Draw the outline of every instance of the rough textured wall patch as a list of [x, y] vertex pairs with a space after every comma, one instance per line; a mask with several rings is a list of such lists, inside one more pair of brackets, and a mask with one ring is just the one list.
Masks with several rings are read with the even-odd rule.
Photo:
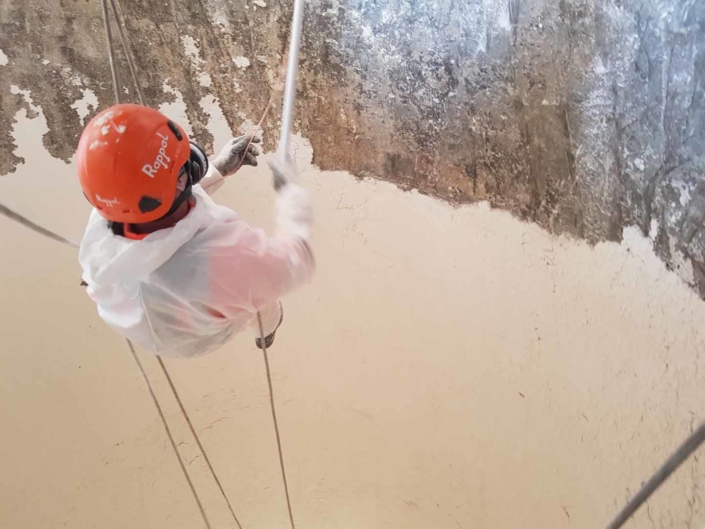
[[[623, 227], [635, 225], [651, 238], [658, 255], [705, 298], [705, 3], [697, 0], [389, 0], [311, 0], [307, 3], [296, 126], [313, 144], [316, 164], [325, 169], [341, 169], [358, 175], [379, 177], [457, 203], [485, 200], [556, 233], [569, 233], [590, 241], [621, 240]], [[245, 122], [257, 122], [273, 90], [281, 90], [291, 3], [237, 0], [120, 1], [148, 102], [153, 106], [182, 99], [195, 137], [209, 147], [207, 96], [215, 97], [234, 132]], [[12, 173], [18, 162], [11, 132], [15, 114], [21, 107], [33, 112], [21, 90], [30, 90], [34, 104], [42, 108], [50, 128], [43, 142], [52, 155], [69, 161], [85, 118], [113, 101], [99, 2], [30, 0], [31, 9], [12, 0], [0, 0], [0, 174]], [[136, 100], [127, 67], [118, 45], [122, 90], [127, 100]], [[272, 146], [277, 134], [278, 99], [265, 124], [265, 142]]]

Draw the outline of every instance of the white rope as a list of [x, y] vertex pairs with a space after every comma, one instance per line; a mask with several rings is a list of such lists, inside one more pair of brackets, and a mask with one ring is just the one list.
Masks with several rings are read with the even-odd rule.
[[[289, 146], [292, 122], [295, 103], [299, 53], [304, 11], [304, 0], [294, 0], [294, 6], [290, 39], [288, 64], [286, 76], [286, 81], [282, 114], [282, 121], [279, 144], [277, 154], [280, 158], [285, 159], [289, 157]], [[295, 525], [286, 475], [282, 446], [276, 413], [274, 395], [268, 358], [267, 348], [261, 316], [258, 311], [257, 316], [268, 385], [271, 411], [275, 431], [281, 472], [291, 529], [295, 529]]]
[[284, 100], [282, 112], [282, 121], [280, 137], [278, 149], [278, 155], [282, 158], [286, 158], [288, 154], [293, 114], [295, 106], [296, 86], [298, 67], [298, 60], [304, 10], [304, 0], [294, 0], [294, 6], [289, 51], [289, 58], [286, 77]]

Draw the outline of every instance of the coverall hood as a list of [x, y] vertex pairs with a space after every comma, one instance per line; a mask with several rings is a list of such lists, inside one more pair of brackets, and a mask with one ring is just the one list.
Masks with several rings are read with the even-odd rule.
[[160, 230], [150, 234], [142, 240], [132, 240], [119, 236], [113, 235], [105, 219], [95, 209], [91, 214], [80, 248], [79, 260], [84, 270], [84, 279], [89, 285], [114, 283], [135, 280], [150, 274], [159, 268], [201, 229], [208, 224], [210, 217], [202, 200], [198, 200], [190, 212], [173, 227]]

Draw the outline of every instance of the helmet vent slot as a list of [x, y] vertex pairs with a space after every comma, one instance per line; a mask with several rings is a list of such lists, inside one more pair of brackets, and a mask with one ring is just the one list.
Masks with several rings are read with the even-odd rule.
[[145, 213], [151, 212], [161, 206], [161, 201], [158, 200], [152, 197], [147, 196], [143, 196], [140, 200], [138, 205], [140, 212]]

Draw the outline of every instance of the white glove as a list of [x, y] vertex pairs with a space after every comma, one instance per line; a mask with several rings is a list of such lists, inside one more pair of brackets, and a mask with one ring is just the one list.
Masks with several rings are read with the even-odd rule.
[[225, 177], [235, 172], [242, 165], [258, 166], [256, 157], [261, 153], [256, 144], [261, 142], [260, 138], [249, 135], [232, 138], [218, 155], [213, 158], [211, 162], [221, 175]]
[[299, 179], [297, 167], [295, 161], [289, 155], [284, 160], [278, 153], [266, 160], [273, 173], [274, 180], [273, 182], [274, 188], [278, 191], [287, 184], [290, 183], [297, 184]]

